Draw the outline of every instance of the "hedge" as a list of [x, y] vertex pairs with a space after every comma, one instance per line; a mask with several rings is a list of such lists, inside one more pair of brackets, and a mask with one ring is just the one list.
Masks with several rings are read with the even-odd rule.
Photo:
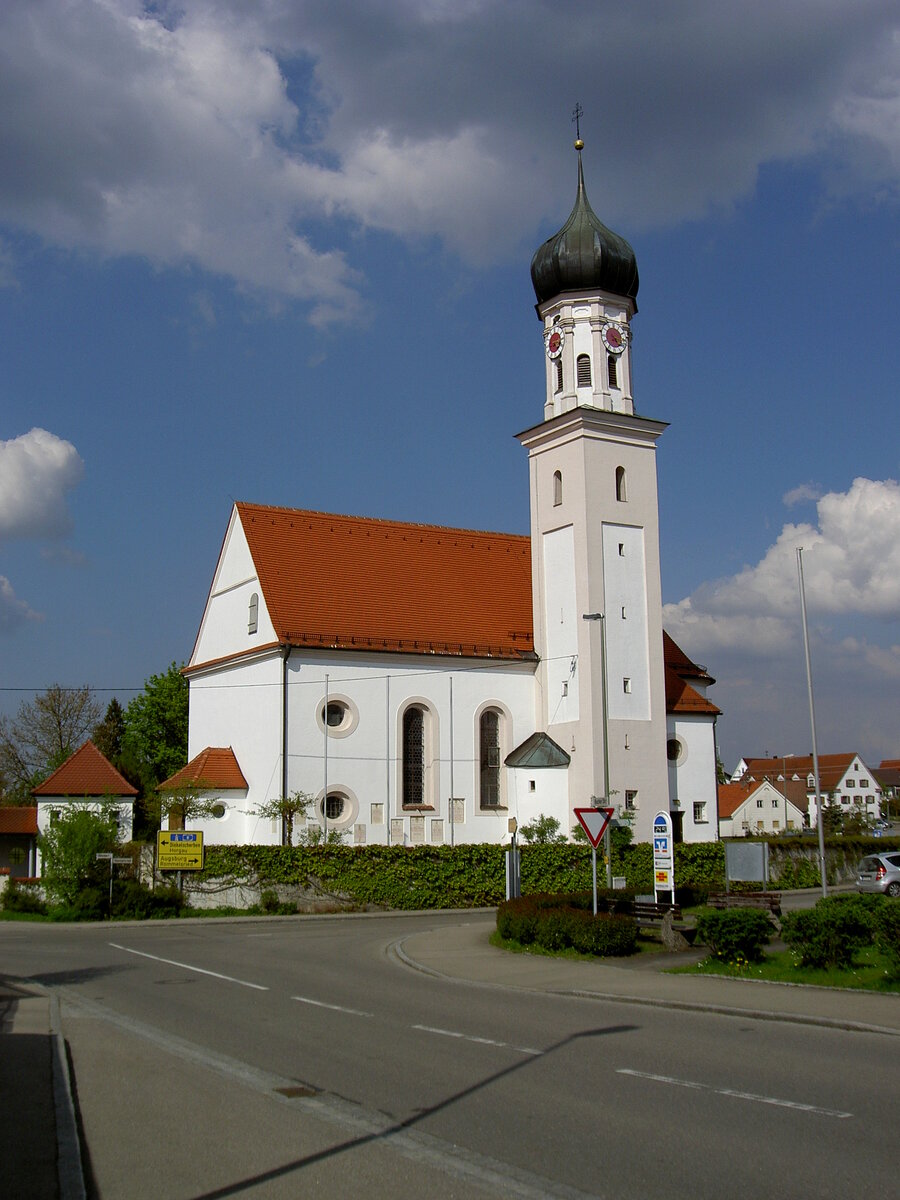
[[505, 902], [498, 905], [497, 928], [500, 936], [526, 946], [534, 944], [550, 951], [572, 948], [581, 953], [607, 957], [627, 956], [635, 952], [638, 925], [632, 916], [601, 912], [596, 916], [584, 903], [584, 895], [557, 895], [539, 894]]

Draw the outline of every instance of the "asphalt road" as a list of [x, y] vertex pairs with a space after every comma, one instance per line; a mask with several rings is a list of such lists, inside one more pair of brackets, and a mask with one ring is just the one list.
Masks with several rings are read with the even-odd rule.
[[893, 1193], [896, 1189], [894, 1097], [899, 1041], [886, 1036], [452, 983], [411, 971], [390, 947], [412, 931], [466, 919], [458, 914], [65, 927], [8, 924], [0, 930], [3, 974], [40, 981], [61, 999], [96, 1195], [109, 1198], [265, 1196], [405, 1197], [543, 1196], [801, 1198]]

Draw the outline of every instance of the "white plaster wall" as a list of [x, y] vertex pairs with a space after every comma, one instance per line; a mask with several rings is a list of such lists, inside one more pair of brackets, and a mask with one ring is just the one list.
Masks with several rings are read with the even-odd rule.
[[574, 528], [569, 525], [546, 533], [542, 537], [545, 598], [543, 623], [545, 631], [545, 675], [547, 718], [548, 727], [579, 719], [579, 691], [576, 678], [580, 615], [577, 611], [575, 576]]
[[[602, 534], [604, 588], [606, 597], [606, 626], [608, 661], [609, 714], [611, 719], [649, 721], [651, 714], [647, 600], [643, 529], [636, 527], [604, 522]], [[630, 682], [631, 691], [626, 693], [624, 683], [626, 677]]]
[[[256, 571], [236, 508], [232, 514], [191, 661], [192, 666], [250, 650], [277, 640], [274, 628], [264, 602]], [[248, 631], [249, 603], [254, 592], [259, 598], [257, 632], [252, 634]]]
[[[677, 738], [683, 748], [678, 760], [668, 762], [669, 800], [679, 799], [684, 814], [683, 835], [685, 842], [703, 842], [717, 840], [717, 793], [714, 724], [710, 717], [670, 714], [668, 718], [668, 738]], [[694, 822], [694, 802], [706, 803], [706, 824]]]

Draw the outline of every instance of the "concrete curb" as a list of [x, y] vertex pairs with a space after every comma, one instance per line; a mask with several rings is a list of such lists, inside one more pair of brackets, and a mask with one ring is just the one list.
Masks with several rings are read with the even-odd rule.
[[49, 993], [50, 1028], [53, 1050], [53, 1091], [57, 1136], [57, 1165], [60, 1200], [85, 1200], [86, 1192], [79, 1134], [68, 1062], [67, 1048], [62, 1032], [61, 1016], [58, 996]]

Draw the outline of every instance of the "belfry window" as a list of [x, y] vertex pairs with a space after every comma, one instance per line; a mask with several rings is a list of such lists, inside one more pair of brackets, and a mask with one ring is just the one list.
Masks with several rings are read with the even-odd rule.
[[561, 505], [562, 501], [562, 471], [556, 470], [553, 476], [553, 506]]
[[592, 383], [590, 356], [586, 354], [582, 354], [577, 357], [576, 362], [576, 383], [577, 387], [590, 387]]
[[481, 715], [479, 723], [480, 758], [480, 807], [485, 808], [497, 808], [500, 804], [500, 713], [493, 709], [487, 709]]
[[412, 706], [406, 710], [403, 716], [402, 775], [402, 806], [421, 805], [425, 802], [425, 715], [423, 708]]
[[558, 393], [563, 390], [563, 366], [561, 358], [555, 360], [556, 383], [555, 388], [555, 392]]
[[619, 385], [618, 383], [617, 360], [615, 356], [609, 355], [607, 359], [608, 367], [609, 384], [610, 388], [614, 388], [618, 389]]
[[618, 502], [626, 502], [627, 498], [626, 481], [626, 474], [624, 466], [618, 466], [615, 473], [616, 491], [616, 498]]
[[248, 634], [255, 634], [258, 630], [258, 606], [259, 602], [258, 593], [255, 592], [250, 595], [248, 617]]

